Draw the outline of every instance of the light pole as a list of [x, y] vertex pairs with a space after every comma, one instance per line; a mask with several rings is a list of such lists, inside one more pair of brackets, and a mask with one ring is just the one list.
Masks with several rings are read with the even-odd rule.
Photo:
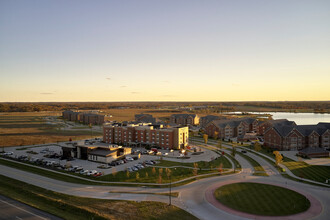
[[169, 206], [171, 206], [171, 172], [169, 176], [170, 181], [170, 185], [169, 194]]

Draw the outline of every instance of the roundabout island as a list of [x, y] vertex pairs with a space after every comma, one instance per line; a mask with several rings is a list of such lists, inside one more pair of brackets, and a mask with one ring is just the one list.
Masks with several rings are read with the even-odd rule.
[[303, 212], [309, 209], [310, 205], [310, 201], [303, 195], [299, 193], [289, 189], [273, 185], [259, 183], [245, 182], [229, 184], [222, 186], [215, 190], [214, 195], [217, 200], [224, 205], [233, 209], [243, 212], [251, 214], [267, 216], [282, 216], [291, 215]]

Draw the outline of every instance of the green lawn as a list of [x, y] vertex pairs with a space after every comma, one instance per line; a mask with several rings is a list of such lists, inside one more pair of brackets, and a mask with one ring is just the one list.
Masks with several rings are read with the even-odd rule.
[[170, 219], [197, 219], [197, 218], [185, 211], [174, 206], [169, 206], [165, 203], [144, 201], [140, 202], [128, 201], [122, 201], [99, 199], [86, 198], [82, 197], [71, 196], [55, 192], [28, 184], [0, 175], [0, 194], [27, 204], [34, 207], [65, 219], [73, 220], [80, 219], [84, 220], [91, 219], [116, 219], [120, 220], [133, 219], [161, 219], [165, 220]]
[[310, 165], [305, 162], [301, 161], [295, 161], [289, 158], [285, 158], [283, 163], [282, 161], [282, 164], [289, 168], [291, 172], [295, 174], [296, 176], [312, 180], [323, 183], [325, 183], [326, 179], [330, 179], [330, 166]]
[[[122, 171], [115, 174], [110, 174], [99, 177], [98, 180], [106, 181], [125, 182], [150, 183], [169, 183], [170, 181], [166, 173], [166, 169], [164, 168], [156, 168], [155, 166], [155, 172], [153, 172], [153, 168], [152, 167], [148, 167], [135, 172], [127, 173], [126, 171]], [[177, 167], [179, 168], [169, 168], [171, 171], [171, 181], [173, 182], [190, 177], [194, 176], [193, 171], [193, 169], [187, 168], [183, 168]], [[197, 174], [199, 174], [217, 173], [219, 171], [213, 170], [201, 170], [197, 169]], [[159, 177], [159, 176], [161, 176], [161, 182]], [[162, 169], [162, 172], [159, 170]], [[138, 174], [138, 179], [137, 177]]]
[[298, 193], [288, 189], [276, 186], [266, 184], [254, 183], [236, 183], [223, 186], [217, 189], [214, 194], [217, 200], [223, 204], [231, 208], [244, 212], [252, 214], [260, 215], [273, 216], [282, 216], [296, 214], [302, 212], [306, 210], [310, 207], [310, 203], [308, 199], [304, 196]]
[[[231, 168], [231, 164], [229, 160], [225, 157], [224, 157], [221, 156], [216, 159], [212, 161], [208, 162], [202, 161], [197, 162], [198, 166], [198, 168], [201, 168], [206, 169], [219, 167], [222, 162], [223, 169], [224, 168]], [[194, 167], [194, 163], [176, 162], [164, 160], [163, 160], [158, 163], [155, 165], [160, 166], [164, 166], [168, 167], [177, 166], [181, 166]]]

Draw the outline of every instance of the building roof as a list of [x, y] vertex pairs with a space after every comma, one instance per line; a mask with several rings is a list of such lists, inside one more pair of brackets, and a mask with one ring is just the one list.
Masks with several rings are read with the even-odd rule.
[[242, 121], [228, 119], [226, 120], [216, 120], [212, 122], [216, 125], [214, 126], [216, 126], [220, 128], [224, 128], [229, 125], [231, 127], [237, 127], [241, 122]]
[[[272, 127], [283, 137], [287, 136], [295, 127], [295, 126], [288, 125], [276, 124]], [[270, 127], [267, 131], [271, 129]]]
[[329, 154], [330, 152], [322, 148], [318, 147], [309, 147], [305, 148], [301, 150], [299, 150], [299, 153], [309, 154], [322, 153], [327, 153]]
[[197, 117], [197, 115], [195, 114], [172, 114], [171, 117], [181, 117], [186, 118], [190, 116], [191, 117]]
[[105, 149], [97, 149], [90, 151], [88, 154], [99, 156], [107, 157], [116, 152], [117, 152], [118, 149], [113, 150]]
[[[319, 135], [321, 135], [327, 131], [329, 129], [326, 127], [330, 127], [330, 123], [320, 123], [316, 125], [297, 125], [293, 122], [294, 123], [289, 123], [292, 121], [282, 121], [285, 123], [275, 123], [273, 126], [274, 129], [283, 137], [287, 136], [290, 132], [294, 129], [298, 130], [303, 136], [308, 136], [315, 132]], [[270, 127], [266, 132], [271, 129]]]
[[206, 115], [208, 116], [201, 117], [201, 119], [208, 120], [209, 121], [213, 120], [220, 119], [220, 116], [210, 115]]

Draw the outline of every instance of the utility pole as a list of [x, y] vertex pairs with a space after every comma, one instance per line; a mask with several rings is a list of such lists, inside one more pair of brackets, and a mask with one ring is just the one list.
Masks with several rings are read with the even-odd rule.
[[169, 206], [171, 206], [171, 172], [169, 178], [170, 178], [170, 182], [169, 195]]

